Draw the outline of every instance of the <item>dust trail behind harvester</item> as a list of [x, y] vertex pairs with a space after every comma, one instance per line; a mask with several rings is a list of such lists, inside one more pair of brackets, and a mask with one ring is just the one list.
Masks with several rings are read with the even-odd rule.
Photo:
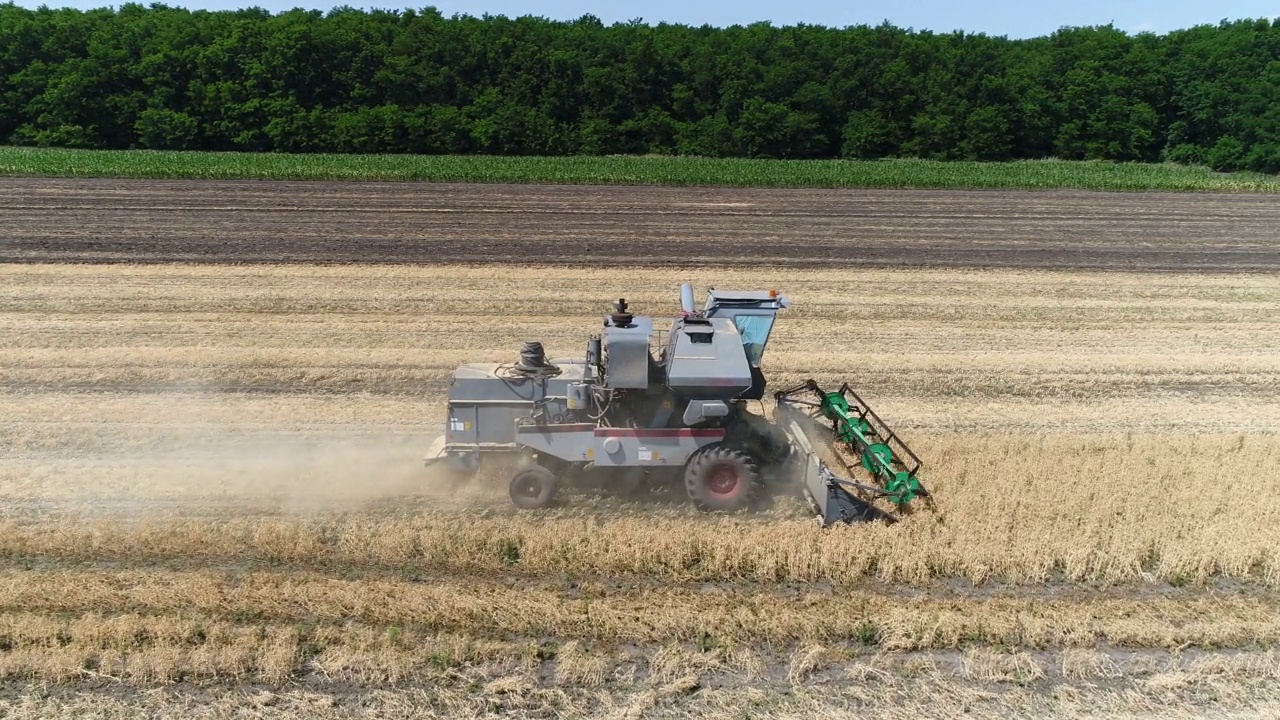
[[52, 422], [15, 439], [12, 455], [0, 463], [0, 496], [7, 515], [20, 517], [46, 513], [138, 517], [243, 514], [333, 513], [409, 505], [451, 506], [502, 502], [506, 494], [480, 476], [462, 483], [446, 472], [422, 467], [422, 452], [441, 428], [384, 427], [342, 423], [272, 427], [253, 421], [239, 422], [213, 407], [227, 402], [224, 395], [208, 392], [166, 392], [160, 404], [152, 394], [135, 417], [117, 416], [113, 422], [64, 424]]
[[[325, 411], [300, 422], [287, 417], [297, 396], [279, 399], [280, 411], [268, 412], [260, 406], [278, 402], [255, 395], [253, 412], [245, 412], [246, 396], [200, 387], [165, 392], [77, 397], [78, 404], [98, 406], [41, 424], [27, 424], [21, 432], [1, 438], [12, 452], [0, 461], [0, 519], [24, 523], [47, 517], [125, 519], [231, 518], [290, 515], [301, 516], [372, 513], [382, 516], [464, 510], [507, 514], [516, 512], [508, 497], [511, 459], [486, 463], [474, 477], [459, 476], [443, 466], [423, 467], [423, 454], [443, 428], [433, 423], [438, 414], [425, 412], [422, 426], [399, 423], [376, 424], [343, 415], [342, 408], [325, 400]], [[565, 488], [566, 501], [553, 514], [588, 517], [630, 515], [700, 517], [687, 503], [682, 487], [621, 498], [595, 488]], [[802, 502], [788, 485], [760, 509], [759, 519], [805, 517]]]

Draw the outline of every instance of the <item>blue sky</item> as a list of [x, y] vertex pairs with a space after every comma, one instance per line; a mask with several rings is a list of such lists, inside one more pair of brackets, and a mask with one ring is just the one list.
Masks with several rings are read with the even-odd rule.
[[[573, 19], [589, 13], [609, 23], [640, 18], [649, 23], [664, 21], [698, 25], [706, 23], [720, 26], [768, 20], [777, 25], [804, 23], [837, 26], [879, 23], [885, 19], [898, 26], [945, 32], [958, 29], [1014, 37], [1030, 37], [1048, 34], [1062, 26], [1112, 24], [1129, 32], [1150, 31], [1160, 33], [1175, 29], [1230, 19], [1280, 16], [1280, 4], [1273, 0], [1073, 0], [1062, 2], [1026, 0], [884, 0], [878, 2], [851, 0], [813, 0], [805, 3], [776, 0], [620, 0], [604, 3], [585, 0], [450, 0], [401, 4], [385, 1], [350, 0], [347, 4], [358, 7], [400, 8], [433, 5], [447, 15], [459, 13], [473, 14], [536, 15], [557, 19]], [[224, 9], [255, 5], [276, 11], [297, 7], [327, 9], [339, 3], [310, 0], [168, 0], [167, 4], [193, 8]], [[119, 2], [84, 0], [43, 0], [49, 6], [100, 7]], [[16, 0], [20, 6], [37, 7], [41, 0]]]

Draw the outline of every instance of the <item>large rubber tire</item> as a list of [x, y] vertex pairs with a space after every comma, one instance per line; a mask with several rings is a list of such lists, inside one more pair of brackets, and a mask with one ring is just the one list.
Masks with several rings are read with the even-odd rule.
[[512, 501], [516, 506], [522, 509], [537, 509], [546, 507], [554, 501], [557, 487], [556, 477], [547, 469], [538, 465], [528, 465], [517, 470], [509, 485], [509, 494]]
[[698, 508], [705, 511], [733, 512], [748, 508], [754, 499], [759, 482], [759, 469], [754, 459], [749, 454], [718, 445], [712, 445], [699, 451], [689, 459], [685, 471], [685, 483], [688, 494]]

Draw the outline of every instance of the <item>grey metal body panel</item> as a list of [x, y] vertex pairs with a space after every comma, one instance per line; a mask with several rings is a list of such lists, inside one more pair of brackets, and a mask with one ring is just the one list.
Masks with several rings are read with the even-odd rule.
[[599, 467], [682, 467], [692, 454], [703, 447], [723, 440], [725, 432], [718, 429], [654, 429], [604, 428], [586, 424], [564, 424], [560, 425], [523, 425], [518, 428], [518, 441], [523, 447], [570, 462], [594, 464]]
[[694, 426], [709, 419], [727, 417], [731, 411], [728, 405], [724, 400], [690, 400], [687, 405], [683, 414], [682, 419], [686, 426]]
[[493, 364], [465, 364], [456, 369], [450, 388], [445, 444], [447, 452], [465, 449], [516, 449], [516, 420], [530, 416], [536, 404], [545, 401], [544, 412], [553, 418], [567, 410], [566, 393], [568, 384], [582, 382], [586, 369], [581, 361], [560, 363], [560, 375], [548, 378], [513, 377], [508, 366]]
[[793, 460], [798, 463], [802, 490], [818, 516], [825, 518], [828, 513], [829, 494], [827, 481], [822, 472], [823, 464], [809, 441], [807, 433], [800, 418], [788, 413], [780, 414], [775, 412], [775, 420], [787, 436], [791, 443]]
[[721, 303], [739, 301], [755, 301], [763, 303], [780, 300], [772, 291], [758, 290], [747, 291], [739, 290], [721, 290], [711, 289], [707, 291], [708, 299], [705, 308], [710, 309]]
[[860, 522], [892, 519], [868, 502], [851, 494], [843, 485], [846, 480], [835, 474], [821, 459], [810, 438], [810, 432], [817, 432], [819, 437], [824, 437], [825, 428], [820, 429], [813, 419], [788, 404], [780, 403], [775, 409], [775, 421], [787, 436], [791, 447], [790, 460], [797, 468], [803, 494], [824, 526], [840, 523]]
[[742, 343], [742, 338], [731, 319], [714, 318], [701, 323], [694, 323], [687, 320], [673, 328], [671, 346], [666, 368], [668, 386], [677, 393], [689, 398], [729, 400], [752, 386], [751, 370]]
[[649, 345], [652, 332], [652, 319], [647, 317], [634, 317], [627, 327], [614, 326], [607, 321], [603, 341], [606, 365], [605, 380], [608, 387], [616, 389], [645, 389], [649, 386], [651, 362]]
[[440, 460], [444, 459], [446, 452], [446, 439], [444, 435], [439, 435], [432, 443], [429, 447], [424, 457], [424, 464], [430, 465]]

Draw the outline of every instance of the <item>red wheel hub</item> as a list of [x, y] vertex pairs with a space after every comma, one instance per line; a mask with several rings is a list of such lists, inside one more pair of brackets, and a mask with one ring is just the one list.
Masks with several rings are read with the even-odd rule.
[[709, 470], [708, 477], [708, 491], [712, 494], [720, 496], [732, 495], [738, 486], [740, 479], [737, 469], [729, 465], [716, 465]]

